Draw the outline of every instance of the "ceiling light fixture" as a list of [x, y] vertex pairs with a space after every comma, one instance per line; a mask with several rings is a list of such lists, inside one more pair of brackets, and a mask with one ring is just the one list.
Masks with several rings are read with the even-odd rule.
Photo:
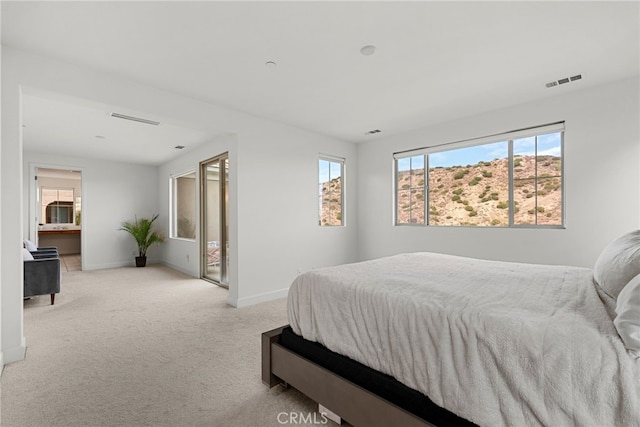
[[156, 126], [160, 124], [159, 122], [147, 119], [140, 118], [126, 115], [114, 112], [110, 114], [111, 117], [123, 119], [138, 122]]
[[178, 145], [173, 148], [181, 150], [185, 148], [185, 146], [183, 145]]
[[371, 130], [367, 132], [365, 132], [365, 135], [373, 135], [379, 133], [381, 133], [381, 130], [377, 129], [373, 129], [375, 130]]
[[365, 56], [370, 56], [374, 54], [376, 50], [376, 47], [372, 45], [365, 45], [367, 46], [363, 46], [360, 50], [361, 54]]

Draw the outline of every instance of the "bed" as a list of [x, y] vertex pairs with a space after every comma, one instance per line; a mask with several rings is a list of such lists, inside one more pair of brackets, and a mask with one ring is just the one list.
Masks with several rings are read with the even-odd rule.
[[[640, 426], [640, 340], [640, 285], [640, 232], [634, 232], [612, 243], [603, 251], [594, 269], [491, 261], [431, 253], [412, 253], [307, 272], [297, 277], [290, 289], [288, 303], [290, 331], [280, 328], [263, 334], [263, 381], [270, 386], [280, 383], [288, 383], [354, 425], [456, 425], [467, 422], [482, 425], [563, 425]], [[405, 397], [381, 396], [381, 391], [348, 376], [355, 368], [339, 371], [322, 357], [290, 341], [287, 334], [312, 345], [378, 374], [422, 395], [428, 408], [426, 416], [404, 404]]]

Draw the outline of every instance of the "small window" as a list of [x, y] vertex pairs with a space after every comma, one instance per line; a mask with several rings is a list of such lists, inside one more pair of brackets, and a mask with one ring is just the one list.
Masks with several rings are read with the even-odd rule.
[[319, 226], [343, 226], [344, 224], [344, 159], [328, 158], [319, 158]]
[[195, 239], [196, 233], [196, 180], [195, 171], [171, 178], [171, 200], [172, 214], [171, 237], [189, 239]]
[[44, 221], [45, 224], [74, 224], [74, 189], [65, 189], [47, 188], [43, 187], [41, 190], [41, 202], [42, 210], [41, 217]]
[[474, 140], [421, 149], [394, 155], [396, 174], [395, 185], [396, 225], [530, 227], [560, 227], [564, 226], [563, 161], [563, 145], [564, 123], [550, 125]]

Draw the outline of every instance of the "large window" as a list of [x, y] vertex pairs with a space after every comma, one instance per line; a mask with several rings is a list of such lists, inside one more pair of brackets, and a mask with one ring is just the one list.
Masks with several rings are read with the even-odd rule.
[[182, 175], [171, 178], [171, 200], [172, 214], [171, 237], [190, 239], [195, 239], [196, 233], [196, 179], [195, 172], [193, 171]]
[[480, 226], [519, 227], [534, 226], [563, 227], [563, 144], [564, 124], [558, 123], [551, 125], [507, 133], [497, 136], [421, 149], [394, 155], [396, 172], [395, 187], [396, 225], [410, 224], [437, 226]]
[[344, 223], [344, 214], [343, 210], [344, 204], [344, 193], [343, 189], [344, 183], [344, 160], [335, 158], [319, 158], [319, 226], [342, 226]]

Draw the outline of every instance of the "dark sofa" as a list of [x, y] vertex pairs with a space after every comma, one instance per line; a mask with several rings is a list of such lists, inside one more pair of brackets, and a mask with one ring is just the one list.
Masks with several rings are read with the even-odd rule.
[[55, 294], [60, 292], [61, 270], [60, 259], [56, 250], [46, 250], [30, 252], [34, 259], [24, 259], [24, 298], [33, 296], [50, 294], [51, 298], [51, 305], [53, 305], [55, 300]]

